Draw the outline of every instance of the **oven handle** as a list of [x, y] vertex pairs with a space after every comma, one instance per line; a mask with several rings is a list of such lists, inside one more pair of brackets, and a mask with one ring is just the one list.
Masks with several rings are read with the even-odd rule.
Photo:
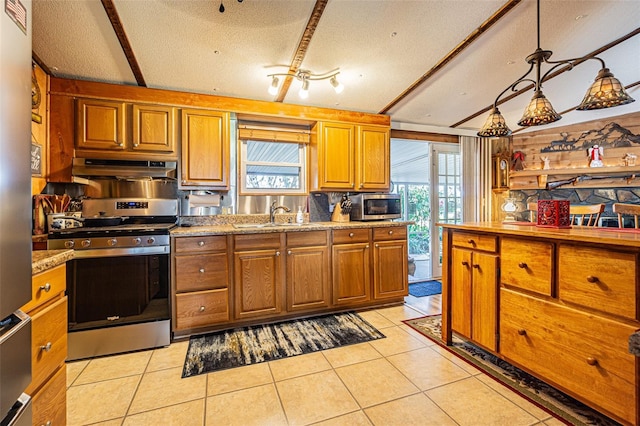
[[148, 247], [115, 248], [88, 249], [74, 250], [74, 259], [85, 258], [117, 257], [128, 256], [136, 256], [160, 254], [170, 254], [170, 246], [152, 246]]

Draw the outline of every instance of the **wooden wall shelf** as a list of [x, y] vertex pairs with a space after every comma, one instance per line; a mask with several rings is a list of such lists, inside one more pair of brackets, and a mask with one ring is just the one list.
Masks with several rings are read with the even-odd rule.
[[587, 179], [575, 181], [575, 182], [557, 187], [566, 189], [571, 187], [582, 188], [598, 188], [631, 187], [640, 186], [640, 179], [636, 178], [636, 174], [640, 178], [640, 166], [613, 166], [615, 167], [583, 168], [539, 169], [530, 169], [510, 172], [510, 180], [509, 189], [514, 190], [534, 190], [546, 189], [549, 182], [553, 182], [567, 180], [577, 177], [585, 176]]

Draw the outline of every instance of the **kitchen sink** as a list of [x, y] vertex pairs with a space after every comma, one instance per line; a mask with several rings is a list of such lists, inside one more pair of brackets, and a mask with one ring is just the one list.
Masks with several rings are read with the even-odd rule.
[[256, 229], [276, 227], [302, 227], [315, 226], [311, 223], [301, 223], [303, 224], [295, 223], [246, 223], [244, 224], [233, 224], [233, 227], [240, 229]]

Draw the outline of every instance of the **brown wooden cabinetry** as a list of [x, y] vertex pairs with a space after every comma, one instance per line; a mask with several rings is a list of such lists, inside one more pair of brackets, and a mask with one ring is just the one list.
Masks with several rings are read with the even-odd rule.
[[217, 236], [187, 237], [174, 239], [173, 262], [173, 283], [175, 298], [173, 320], [174, 331], [182, 331], [190, 329], [209, 326], [229, 321], [230, 317], [229, 300], [229, 277], [227, 243], [227, 236]]
[[331, 302], [330, 291], [328, 231], [312, 231], [310, 232], [297, 232], [287, 233], [286, 279], [287, 295], [287, 311], [291, 312], [329, 307]]
[[66, 287], [66, 267], [64, 264], [32, 276], [32, 301], [23, 306], [22, 310], [32, 317], [31, 355], [32, 359], [32, 380], [26, 391], [33, 399], [33, 424], [66, 424], [66, 371], [65, 362], [67, 355], [67, 298], [64, 294]]
[[234, 236], [234, 258], [235, 318], [240, 319], [277, 316], [283, 312], [284, 268], [284, 257], [281, 252], [281, 238], [284, 234], [278, 233], [268, 233], [264, 234], [243, 234]]
[[367, 126], [345, 123], [321, 121], [317, 123], [312, 134], [312, 141], [311, 152], [312, 164], [317, 164], [317, 168], [311, 170], [311, 184], [312, 190], [361, 191], [385, 191], [390, 189], [390, 149], [389, 126]]
[[360, 229], [345, 229], [333, 231], [332, 262], [333, 290], [333, 303], [337, 305], [354, 304], [369, 302], [371, 298], [370, 251], [370, 229], [364, 228]]
[[229, 135], [230, 117], [229, 113], [209, 110], [202, 110], [184, 109], [181, 111], [182, 141], [180, 187], [187, 188], [205, 187], [214, 189], [229, 190], [230, 150], [230, 142]]
[[374, 299], [383, 299], [393, 297], [405, 297], [408, 293], [408, 264], [407, 231], [406, 227], [392, 228], [373, 228], [373, 235], [374, 246], [373, 255], [373, 295]]

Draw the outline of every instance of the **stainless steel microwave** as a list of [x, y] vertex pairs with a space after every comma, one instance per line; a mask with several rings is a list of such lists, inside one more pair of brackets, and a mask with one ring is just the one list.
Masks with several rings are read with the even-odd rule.
[[351, 220], [358, 221], [364, 221], [385, 220], [401, 218], [401, 202], [399, 194], [386, 194], [364, 193], [351, 196], [352, 207], [351, 214]]

